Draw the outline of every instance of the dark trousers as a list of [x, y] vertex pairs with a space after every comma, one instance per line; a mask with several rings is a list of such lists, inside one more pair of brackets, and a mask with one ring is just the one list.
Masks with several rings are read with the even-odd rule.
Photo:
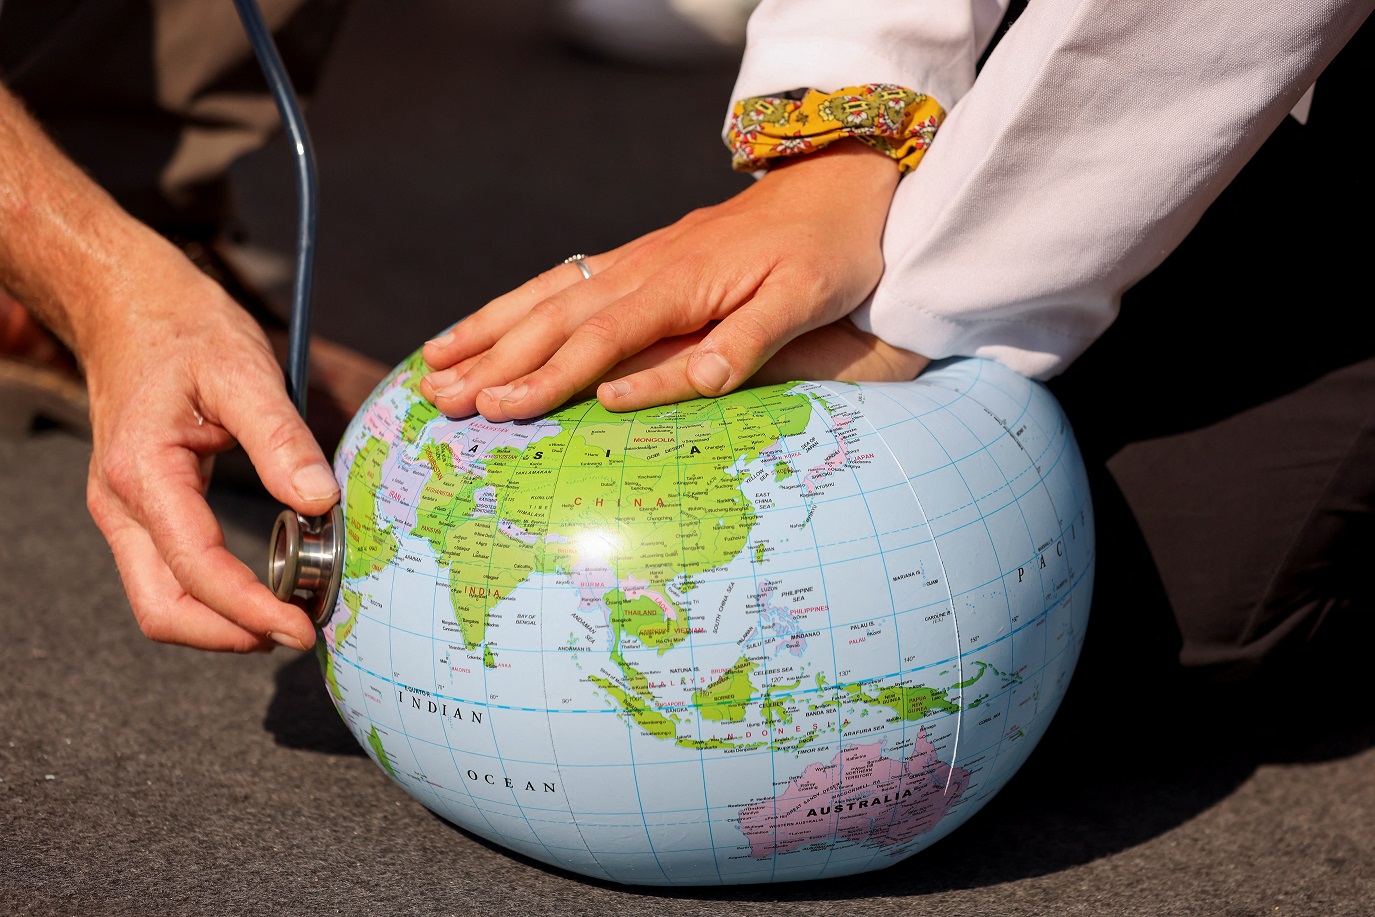
[[1065, 405], [1093, 470], [1100, 521], [1100, 564], [1088, 641], [1138, 651], [1171, 652], [1187, 667], [1227, 677], [1280, 667], [1297, 654], [1360, 649], [1375, 622], [1375, 355], [1369, 275], [1372, 180], [1365, 136], [1364, 95], [1375, 82], [1373, 27], [1368, 21], [1318, 80], [1307, 125], [1287, 118], [1176, 251], [1125, 295], [1119, 320], [1052, 387]]

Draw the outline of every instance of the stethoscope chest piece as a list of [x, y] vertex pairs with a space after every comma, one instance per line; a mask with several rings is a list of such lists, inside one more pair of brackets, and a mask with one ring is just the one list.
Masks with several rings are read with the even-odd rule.
[[267, 584], [279, 600], [295, 604], [303, 609], [318, 628], [329, 618], [338, 599], [344, 559], [344, 521], [341, 507], [337, 504], [326, 515], [311, 517], [303, 516], [291, 509], [283, 510], [276, 519], [270, 539], [270, 558]]

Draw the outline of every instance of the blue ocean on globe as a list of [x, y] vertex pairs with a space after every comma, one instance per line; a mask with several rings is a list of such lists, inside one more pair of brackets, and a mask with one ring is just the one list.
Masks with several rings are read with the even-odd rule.
[[964, 824], [1008, 782], [1043, 736], [1070, 682], [1086, 631], [1095, 562], [1094, 521], [1083, 463], [1066, 417], [1046, 387], [985, 359], [944, 360], [908, 383], [795, 382], [621, 415], [584, 401], [527, 423], [445, 418], [416, 392], [424, 368], [418, 353], [396, 368], [354, 419], [336, 453], [335, 470], [345, 495], [346, 545], [341, 595], [318, 644], [325, 681], [339, 713], [368, 754], [407, 793], [442, 817], [513, 852], [589, 877], [636, 885], [713, 885], [821, 879], [880, 869], [917, 853]]

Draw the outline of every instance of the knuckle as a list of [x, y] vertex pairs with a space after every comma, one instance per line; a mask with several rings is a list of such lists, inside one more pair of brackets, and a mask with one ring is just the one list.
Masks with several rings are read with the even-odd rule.
[[[105, 488], [116, 497], [126, 502], [136, 495], [140, 487], [141, 477], [136, 460], [131, 450], [114, 445], [102, 452], [101, 456], [92, 462], [92, 478], [103, 482]], [[93, 482], [92, 487], [99, 487]]]
[[166, 616], [153, 610], [135, 608], [135, 613], [139, 628], [143, 636], [152, 641], [162, 643], [168, 643], [173, 642], [173, 629], [170, 627]]
[[268, 449], [277, 454], [286, 454], [296, 451], [300, 446], [302, 434], [300, 422], [296, 417], [278, 417], [266, 432], [263, 442]]
[[104, 482], [92, 475], [88, 480], [86, 495], [86, 507], [96, 526], [108, 540], [116, 530], [119, 511], [114, 497]]
[[753, 357], [771, 348], [778, 337], [776, 329], [757, 315], [748, 312], [736, 313], [735, 320], [731, 323], [728, 334], [733, 350], [745, 353]]
[[622, 258], [618, 265], [622, 264], [632, 269], [639, 269], [651, 262], [670, 245], [675, 241], [675, 234], [663, 234], [644, 240]]
[[683, 217], [678, 220], [678, 224], [688, 227], [699, 225], [711, 218], [715, 210], [715, 206], [705, 206], [695, 208], [686, 213]]
[[501, 376], [502, 361], [498, 358], [499, 354], [490, 350], [474, 358], [472, 362], [468, 364], [464, 371], [465, 387], [467, 391], [472, 392], [488, 385], [495, 379]]
[[603, 310], [587, 318], [577, 329], [576, 334], [586, 342], [595, 346], [600, 350], [620, 354], [625, 347], [626, 331], [625, 323], [617, 316], [608, 310]]
[[453, 369], [458, 373], [465, 376], [476, 366], [481, 365], [481, 361], [485, 358], [485, 353], [479, 354], [465, 359], [453, 365]]
[[[561, 264], [541, 272], [529, 281], [530, 287], [537, 291], [551, 290], [563, 287], [567, 274], [567, 265]], [[575, 271], [576, 266], [572, 266]]]
[[685, 252], [692, 247], [699, 232], [698, 227], [706, 218], [695, 212], [685, 216], [668, 228], [638, 242], [635, 247], [617, 262], [616, 267], [636, 276], [650, 276], [663, 269], [677, 267], [681, 262]]
[[163, 561], [168, 569], [180, 585], [188, 582], [191, 574], [195, 571], [200, 554], [182, 538], [176, 538], [166, 545], [163, 550]]
[[566, 323], [568, 312], [565, 297], [559, 294], [554, 294], [531, 307], [528, 317], [530, 322], [541, 326], [548, 325], [560, 327]]
[[686, 369], [685, 365], [673, 371], [663, 367], [651, 368], [645, 372], [643, 380], [638, 387], [656, 393], [688, 391], [695, 391], [693, 384], [686, 374]]
[[813, 260], [809, 259], [790, 267], [788, 280], [799, 288], [818, 294], [825, 295], [832, 285], [835, 274]]
[[582, 374], [577, 366], [569, 361], [562, 361], [555, 358], [543, 367], [539, 372], [515, 381], [517, 385], [523, 384], [527, 386], [527, 390], [517, 410], [528, 410], [532, 402], [546, 402], [557, 403], [562, 401], [583, 383]]
[[835, 300], [842, 297], [845, 291], [852, 287], [856, 274], [851, 263], [816, 258], [804, 260], [800, 263], [789, 264], [782, 276], [790, 287], [803, 292], [800, 302], [804, 306], [810, 306], [815, 311], [826, 311], [833, 307]]
[[108, 505], [109, 499], [103, 487], [93, 479], [88, 482], [86, 494], [86, 505], [88, 512], [97, 526], [102, 532], [106, 532], [112, 509]]

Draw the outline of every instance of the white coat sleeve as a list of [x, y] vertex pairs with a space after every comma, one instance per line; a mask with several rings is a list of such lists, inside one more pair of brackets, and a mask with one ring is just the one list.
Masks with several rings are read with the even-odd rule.
[[882, 83], [896, 84], [931, 96], [948, 111], [974, 82], [978, 57], [1002, 19], [1009, 0], [763, 0], [748, 21], [747, 47], [731, 99], [773, 95], [796, 89], [832, 91], [848, 86]]
[[[1100, 0], [1035, 0], [1015, 22], [977, 76], [964, 91], [951, 79], [953, 106], [937, 87], [958, 68], [952, 33], [928, 23], [933, 4], [888, 1], [883, 40], [875, 38], [876, 56], [902, 65], [841, 75], [829, 62], [859, 60], [847, 33], [833, 59], [822, 51], [827, 32], [816, 32], [808, 56], [817, 76], [811, 80], [801, 57], [786, 62], [769, 16], [752, 25], [741, 85], [765, 85], [765, 63], [779, 74], [775, 88], [888, 81], [931, 94], [951, 111], [921, 163], [898, 187], [883, 239], [886, 270], [873, 295], [854, 315], [857, 324], [893, 344], [933, 357], [986, 356], [1034, 378], [1057, 375], [1101, 334], [1116, 316], [1122, 293], [1170, 253], [1370, 13], [1373, 0], [1319, 0], [1303, 4], [1219, 5], [1180, 0], [1128, 5]], [[834, 16], [865, 4], [785, 1], [788, 5], [829, 5]], [[798, 52], [805, 44], [785, 31], [782, 38]], [[777, 50], [755, 58], [756, 41]], [[939, 51], [925, 67], [920, 61], [934, 47]]]

